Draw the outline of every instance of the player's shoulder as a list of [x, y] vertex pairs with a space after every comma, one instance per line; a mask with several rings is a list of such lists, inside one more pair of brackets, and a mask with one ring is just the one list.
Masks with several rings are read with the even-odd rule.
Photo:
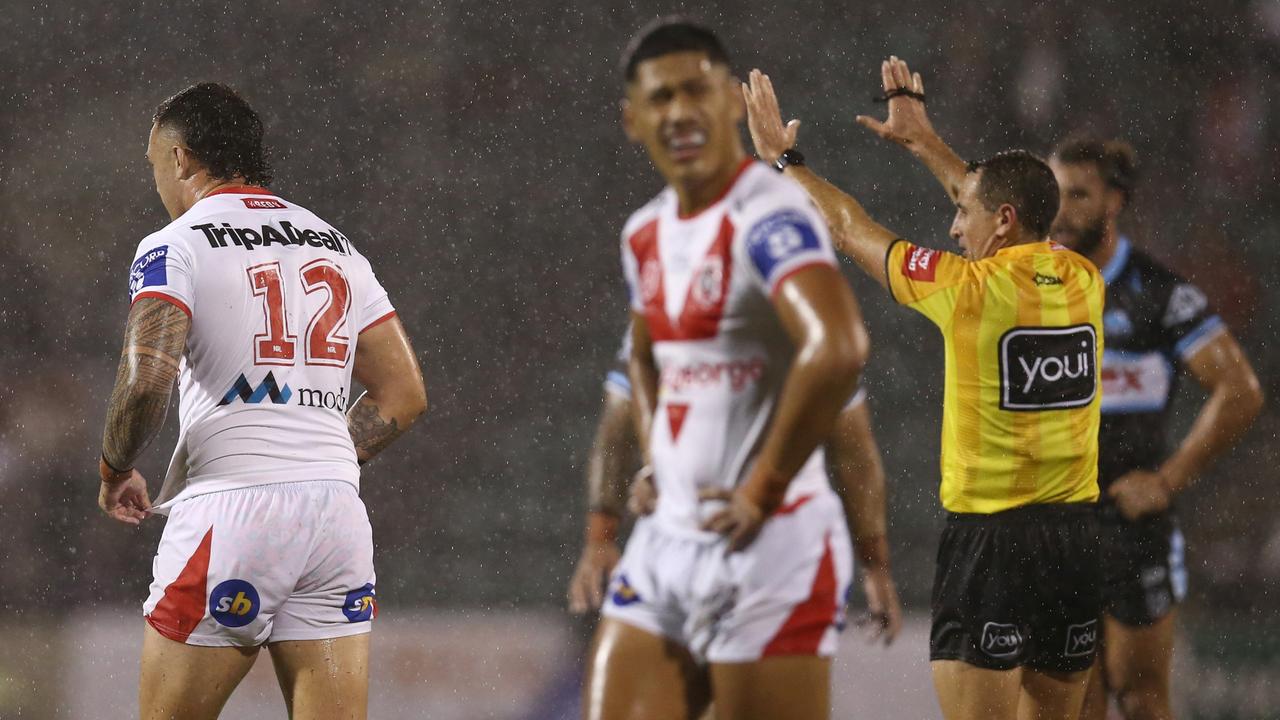
[[1142, 248], [1131, 246], [1126, 267], [1127, 272], [1136, 274], [1149, 283], [1155, 283], [1169, 286], [1187, 283], [1187, 279], [1173, 270]]
[[731, 190], [730, 211], [748, 226], [778, 213], [792, 212], [816, 220], [816, 210], [804, 189], [796, 182], [761, 162], [753, 161], [745, 169]]
[[1058, 264], [1072, 268], [1081, 274], [1086, 275], [1091, 279], [1100, 283], [1102, 276], [1100, 270], [1090, 258], [1074, 250], [1054, 241], [1048, 241], [1047, 246], [1050, 254]]
[[621, 236], [624, 243], [628, 241], [644, 227], [656, 221], [666, 204], [673, 201], [673, 190], [669, 187], [665, 187], [660, 192], [631, 214], [624, 224]]

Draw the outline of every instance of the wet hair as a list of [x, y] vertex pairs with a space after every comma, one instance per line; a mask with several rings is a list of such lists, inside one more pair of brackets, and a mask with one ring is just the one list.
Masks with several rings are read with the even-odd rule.
[[656, 19], [641, 29], [629, 43], [623, 55], [622, 65], [625, 81], [630, 82], [635, 80], [638, 65], [644, 61], [679, 52], [704, 52], [711, 62], [728, 66], [730, 62], [726, 50], [714, 32], [681, 16], [670, 16]]
[[265, 186], [271, 182], [273, 175], [263, 142], [263, 125], [258, 115], [236, 91], [226, 85], [208, 82], [191, 86], [162, 102], [153, 114], [153, 122], [159, 126], [174, 129], [195, 157], [213, 177], [226, 180], [242, 176], [249, 184]]
[[1000, 205], [1009, 204], [1016, 210], [1019, 223], [1037, 237], [1046, 237], [1059, 208], [1059, 188], [1052, 171], [1045, 161], [1033, 154], [1023, 150], [1012, 150], [999, 153], [987, 159], [968, 163], [967, 171], [971, 173], [980, 172], [977, 188], [978, 197], [988, 211], [995, 211]]
[[1100, 138], [1088, 136], [1072, 136], [1063, 141], [1054, 149], [1053, 157], [1063, 164], [1092, 163], [1108, 187], [1118, 190], [1122, 193], [1126, 206], [1131, 202], [1137, 180], [1136, 153], [1129, 144], [1121, 140], [1104, 140]]

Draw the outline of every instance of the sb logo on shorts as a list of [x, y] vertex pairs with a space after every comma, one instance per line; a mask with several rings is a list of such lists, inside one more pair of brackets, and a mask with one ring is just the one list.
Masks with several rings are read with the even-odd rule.
[[215, 621], [224, 626], [236, 628], [246, 626], [258, 616], [261, 606], [258, 592], [252, 584], [244, 580], [232, 579], [218, 584], [210, 594], [209, 603], [209, 612]]
[[377, 616], [377, 606], [374, 585], [369, 583], [358, 589], [349, 592], [346, 597], [343, 608], [343, 612], [348, 621], [353, 623], [369, 621]]

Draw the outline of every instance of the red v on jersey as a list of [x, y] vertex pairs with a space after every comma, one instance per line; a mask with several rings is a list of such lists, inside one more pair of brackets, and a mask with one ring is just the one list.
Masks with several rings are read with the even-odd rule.
[[723, 314], [732, 272], [731, 248], [735, 229], [727, 215], [721, 223], [718, 233], [700, 264], [693, 273], [679, 317], [672, 319], [666, 309], [666, 289], [658, 242], [658, 220], [650, 221], [631, 236], [628, 243], [635, 257], [640, 276], [640, 288], [650, 335], [654, 341], [702, 340], [716, 337]]
[[673, 442], [678, 440], [679, 435], [690, 407], [688, 403], [668, 403], [666, 408], [669, 425]]

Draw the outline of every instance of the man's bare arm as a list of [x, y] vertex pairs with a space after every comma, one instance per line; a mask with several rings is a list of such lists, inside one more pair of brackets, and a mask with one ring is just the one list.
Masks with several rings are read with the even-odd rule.
[[967, 165], [941, 138], [933, 128], [925, 110], [923, 81], [919, 73], [912, 73], [905, 62], [894, 56], [881, 64], [883, 89], [887, 94], [900, 90], [908, 90], [921, 96], [917, 98], [899, 94], [888, 99], [888, 118], [883, 122], [868, 116], [857, 116], [857, 122], [883, 138], [903, 146], [924, 163], [944, 188], [953, 202], [957, 200], [961, 184], [967, 171]]
[[607, 392], [588, 461], [587, 480], [588, 507], [591, 512], [602, 512], [620, 519], [625, 507], [628, 483], [636, 466], [637, 446], [631, 399]]
[[1186, 362], [1189, 371], [1210, 394], [1189, 431], [1177, 449], [1162, 465], [1160, 471], [1172, 492], [1176, 493], [1188, 488], [1213, 459], [1234, 445], [1247, 430], [1262, 408], [1264, 397], [1258, 378], [1243, 351], [1230, 332], [1224, 331], [1195, 352]]
[[784, 383], [773, 418], [765, 434], [752, 472], [739, 490], [767, 515], [781, 505], [789, 483], [818, 445], [829, 437], [837, 415], [855, 387], [868, 355], [869, 343], [858, 305], [847, 283], [834, 267], [819, 265], [802, 270], [783, 281], [776, 293], [774, 305], [782, 325], [797, 350]]
[[882, 640], [887, 644], [893, 642], [901, 628], [901, 606], [891, 573], [887, 533], [885, 473], [880, 453], [871, 428], [868, 405], [865, 401], [845, 408], [838, 417], [827, 445], [828, 455], [852, 530], [858, 566], [862, 572], [868, 611], [866, 617], [858, 621], [870, 641]]
[[415, 353], [399, 319], [393, 318], [361, 333], [357, 343], [353, 375], [367, 390], [347, 411], [347, 422], [358, 460], [362, 464], [370, 460], [397, 438], [426, 410], [427, 400], [425, 387]]
[[102, 442], [102, 458], [111, 469], [119, 473], [132, 469], [135, 461], [163, 426], [191, 322], [189, 317], [177, 306], [162, 299], [147, 297], [137, 301], [130, 310], [125, 333], [125, 339], [115, 384], [108, 406]]
[[[788, 165], [785, 174], [800, 184], [821, 212], [831, 232], [834, 245], [882, 285], [887, 287], [888, 279], [885, 272], [885, 257], [898, 236], [874, 221], [857, 201], [807, 168]], [[781, 154], [795, 145], [800, 122], [794, 120], [783, 126], [776, 96], [768, 76], [754, 69], [750, 76], [750, 83], [742, 86], [748, 110], [748, 124], [758, 155], [766, 162], [773, 164]]]

